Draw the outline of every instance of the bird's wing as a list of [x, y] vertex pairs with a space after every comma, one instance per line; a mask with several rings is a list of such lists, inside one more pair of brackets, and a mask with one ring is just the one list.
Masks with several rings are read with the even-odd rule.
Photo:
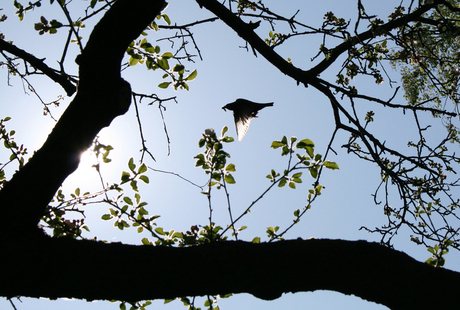
[[241, 112], [240, 113], [236, 113], [237, 111], [234, 111], [234, 117], [238, 140], [241, 141], [245, 135], [249, 127], [251, 119], [253, 118], [248, 110], [242, 109], [243, 110], [237, 112]]

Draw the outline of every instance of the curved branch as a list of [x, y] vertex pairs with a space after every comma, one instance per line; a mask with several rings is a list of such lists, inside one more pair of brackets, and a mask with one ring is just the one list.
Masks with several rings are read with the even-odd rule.
[[[336, 61], [337, 58], [343, 53], [347, 51], [358, 43], [372, 38], [377, 36], [376, 31], [377, 29], [371, 29], [360, 34], [350, 38], [336, 47], [330, 50], [327, 58], [326, 58], [317, 65], [308, 71], [311, 75], [316, 76], [325, 70]], [[411, 21], [417, 20], [420, 16], [434, 7], [435, 7], [439, 4], [429, 4], [421, 7], [413, 12], [402, 17], [391, 21], [385, 24], [378, 26], [378, 31], [383, 32], [388, 32], [394, 29], [402, 26], [406, 24]]]
[[76, 86], [70, 81], [69, 76], [59, 74], [58, 71], [49, 67], [44, 63], [44, 59], [39, 59], [33, 55], [19, 48], [12, 44], [0, 39], [0, 51], [5, 51], [22, 59], [29, 63], [33, 67], [41, 71], [55, 82], [59, 84], [63, 87], [66, 92], [68, 96], [72, 96], [76, 90]]
[[[88, 148], [99, 131], [110, 124], [114, 118], [125, 113], [129, 108], [131, 100], [131, 89], [129, 84], [120, 77], [120, 68], [122, 59], [128, 46], [160, 12], [164, 6], [164, 0], [120, 0], [116, 2], [95, 27], [82, 54], [76, 59], [80, 67], [79, 74], [80, 80], [77, 94], [64, 113], [43, 145], [23, 168], [18, 171], [0, 192], [0, 226], [1, 234], [12, 237], [18, 234], [29, 234], [37, 231], [37, 225], [51, 199], [64, 180], [78, 167], [80, 154]], [[130, 17], [129, 27], [119, 21]], [[107, 45], [111, 47], [111, 53], [106, 52]], [[20, 209], [21, 217], [16, 216]]]

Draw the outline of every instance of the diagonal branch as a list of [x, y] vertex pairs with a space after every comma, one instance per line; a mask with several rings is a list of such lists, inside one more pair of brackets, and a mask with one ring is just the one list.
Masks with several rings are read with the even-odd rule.
[[[122, 59], [128, 46], [160, 12], [164, 6], [164, 0], [120, 0], [115, 2], [95, 27], [82, 54], [76, 60], [80, 66], [79, 75], [79, 89], [74, 99], [69, 105], [42, 147], [34, 155], [25, 166], [13, 175], [0, 192], [0, 231], [7, 236], [14, 236], [21, 233], [26, 234], [36, 231], [38, 223], [51, 199], [64, 180], [78, 167], [80, 154], [88, 148], [99, 131], [110, 124], [114, 118], [125, 113], [129, 108], [131, 100], [131, 89], [129, 84], [120, 77], [120, 68]], [[118, 21], [130, 18], [129, 27]], [[108, 45], [111, 49], [109, 54], [105, 51]], [[16, 215], [21, 211], [21, 217]]]

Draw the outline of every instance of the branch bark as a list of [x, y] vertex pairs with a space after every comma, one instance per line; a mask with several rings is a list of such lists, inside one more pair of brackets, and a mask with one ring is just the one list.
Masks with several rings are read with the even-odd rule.
[[[7, 249], [8, 255], [0, 256], [0, 296], [23, 296], [57, 298], [61, 297], [131, 301], [174, 298], [178, 296], [191, 296], [233, 293], [249, 293], [259, 298], [270, 300], [280, 297], [282, 293], [321, 290], [330, 290], [358, 296], [366, 300], [382, 304], [392, 309], [450, 309], [451, 297], [445, 298], [441, 296], [456, 296], [460, 288], [460, 273], [432, 267], [416, 261], [405, 254], [374, 243], [324, 239], [296, 240], [257, 244], [246, 242], [218, 242], [198, 247], [180, 248], [124, 245], [119, 243], [106, 244], [101, 242], [57, 239], [39, 240], [28, 239], [23, 242], [10, 242]], [[37, 274], [45, 275], [38, 279]]]
[[[164, 0], [121, 0], [114, 3], [94, 29], [82, 54], [78, 58], [80, 80], [78, 92], [60, 119], [44, 144], [23, 168], [18, 171], [0, 192], [0, 232], [5, 236], [14, 238], [16, 234], [28, 234], [37, 230], [37, 225], [47, 205], [64, 180], [78, 167], [80, 154], [88, 148], [99, 131], [110, 124], [115, 117], [123, 114], [128, 110], [131, 100], [131, 89], [129, 84], [120, 77], [121, 61], [130, 42], [138, 37], [145, 28], [160, 12], [164, 6]], [[129, 23], [123, 22], [129, 19]]]
[[76, 87], [69, 79], [67, 75], [60, 74], [56, 70], [51, 68], [45, 64], [44, 59], [40, 59], [33, 55], [19, 48], [11, 43], [5, 41], [0, 38], [0, 51], [5, 51], [13, 55], [22, 59], [27, 62], [33, 67], [41, 71], [52, 80], [62, 86], [66, 92], [68, 96], [72, 96], [76, 92]]

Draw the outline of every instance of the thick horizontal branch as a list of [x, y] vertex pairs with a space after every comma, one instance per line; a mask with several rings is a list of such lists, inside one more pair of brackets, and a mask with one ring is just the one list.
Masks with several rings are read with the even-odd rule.
[[[283, 241], [272, 243], [255, 244], [246, 242], [219, 242], [203, 246], [184, 248], [124, 245], [119, 243], [107, 244], [101, 242], [55, 239], [31, 240], [23, 242], [2, 243], [2, 248], [11, 255], [0, 256], [0, 296], [23, 296], [56, 298], [65, 297], [108, 300], [112, 299], [130, 301], [174, 298], [178, 296], [191, 296], [233, 293], [249, 293], [259, 298], [270, 300], [280, 297], [282, 293], [321, 290], [329, 290], [355, 295], [364, 299], [385, 305], [392, 309], [448, 309], [447, 303], [452, 302], [451, 298], [440, 298], [440, 296], [456, 296], [460, 288], [460, 273], [434, 268], [416, 261], [403, 253], [377, 244], [363, 241], [324, 240], [319, 239]], [[38, 279], [36, 275], [47, 271], [57, 270], [56, 276], [52, 273]], [[58, 271], [65, 266], [65, 272]]]
[[67, 75], [61, 74], [56, 71], [56, 70], [51, 68], [44, 63], [44, 59], [40, 59], [29, 53], [19, 48], [12, 44], [0, 39], [0, 51], [5, 51], [17, 57], [22, 59], [27, 62], [33, 67], [39, 70], [44, 74], [54, 81], [62, 86], [66, 92], [68, 96], [72, 96], [76, 92], [76, 87], [69, 79]]

